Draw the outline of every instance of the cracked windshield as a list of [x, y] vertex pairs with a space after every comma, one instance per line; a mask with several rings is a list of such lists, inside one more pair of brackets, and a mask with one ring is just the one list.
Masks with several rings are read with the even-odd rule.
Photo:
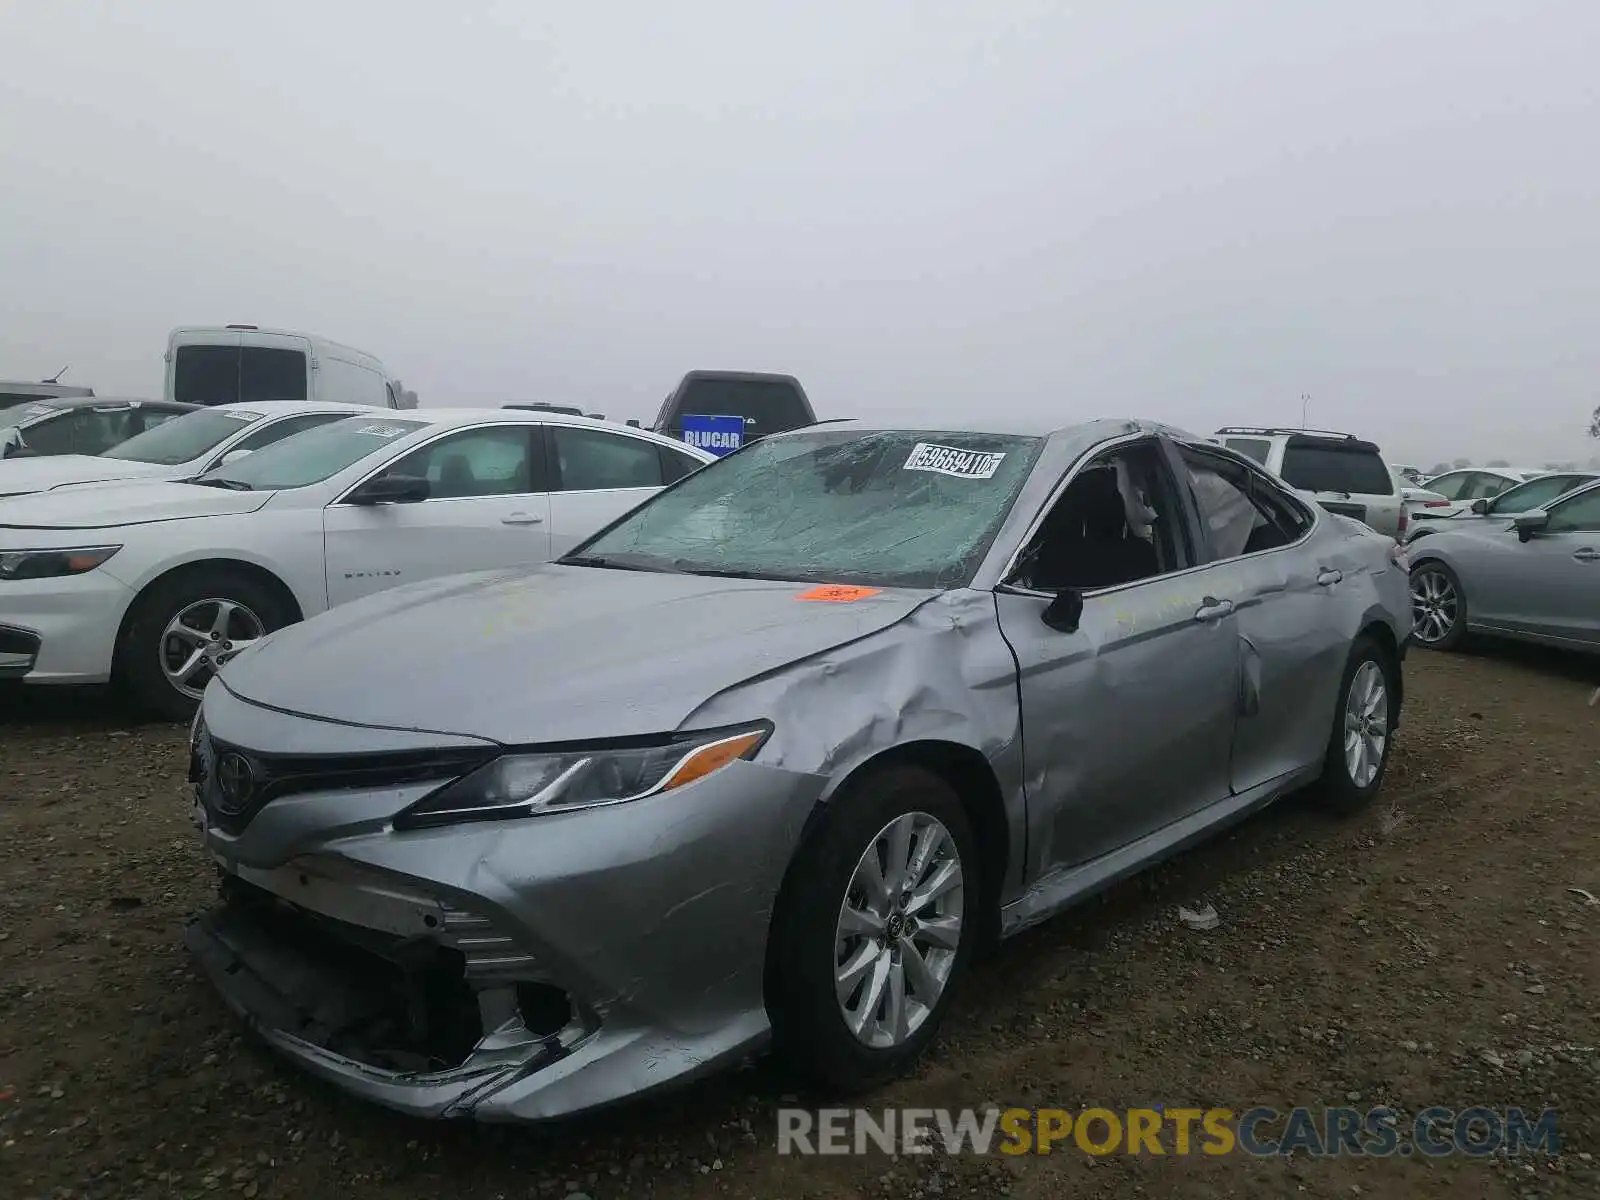
[[977, 433], [828, 431], [797, 434], [761, 441], [686, 480], [564, 561], [587, 564], [791, 580], [921, 587], [957, 587], [971, 578], [1023, 483], [1042, 444], [1037, 438]]

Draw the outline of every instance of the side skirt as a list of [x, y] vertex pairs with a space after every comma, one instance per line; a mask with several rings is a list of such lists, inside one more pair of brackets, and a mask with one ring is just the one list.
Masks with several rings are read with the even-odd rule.
[[1196, 844], [1203, 842], [1295, 789], [1315, 781], [1321, 770], [1321, 762], [1262, 783], [1246, 792], [1218, 802], [1091, 861], [1055, 871], [1039, 879], [1020, 896], [1001, 908], [1000, 935], [1004, 939], [1047, 920], [1066, 908]]

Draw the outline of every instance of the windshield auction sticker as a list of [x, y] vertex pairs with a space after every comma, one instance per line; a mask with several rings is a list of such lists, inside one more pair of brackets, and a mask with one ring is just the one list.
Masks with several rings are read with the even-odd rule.
[[822, 585], [796, 595], [796, 600], [839, 603], [856, 601], [881, 593], [881, 588], [847, 585]]
[[379, 438], [388, 439], [398, 436], [408, 431], [408, 427], [401, 425], [367, 425], [355, 430], [357, 434], [374, 436]]
[[1004, 458], [1005, 453], [984, 453], [926, 443], [917, 443], [902, 468], [906, 470], [933, 472], [956, 477], [982, 480], [991, 478], [995, 474]]

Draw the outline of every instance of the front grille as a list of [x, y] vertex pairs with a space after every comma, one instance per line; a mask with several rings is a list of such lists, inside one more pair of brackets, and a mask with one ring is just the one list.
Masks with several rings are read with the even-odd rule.
[[429, 750], [340, 755], [282, 755], [251, 750], [221, 741], [202, 729], [191, 756], [190, 777], [211, 821], [229, 834], [241, 832], [266, 804], [288, 795], [319, 791], [397, 787], [424, 782], [444, 783], [461, 777], [493, 757], [493, 750]]

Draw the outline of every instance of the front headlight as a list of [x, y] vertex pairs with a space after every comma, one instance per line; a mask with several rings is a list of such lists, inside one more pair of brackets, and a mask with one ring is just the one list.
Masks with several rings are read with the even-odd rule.
[[81, 548], [0, 551], [0, 580], [33, 580], [78, 575], [94, 570], [112, 557], [121, 549], [120, 545]]
[[393, 824], [398, 830], [465, 821], [531, 816], [630, 801], [676, 789], [703, 778], [740, 759], [751, 759], [770, 735], [773, 727], [764, 724], [690, 734], [645, 747], [601, 748], [563, 752], [505, 755], [427, 796], [397, 816]]

